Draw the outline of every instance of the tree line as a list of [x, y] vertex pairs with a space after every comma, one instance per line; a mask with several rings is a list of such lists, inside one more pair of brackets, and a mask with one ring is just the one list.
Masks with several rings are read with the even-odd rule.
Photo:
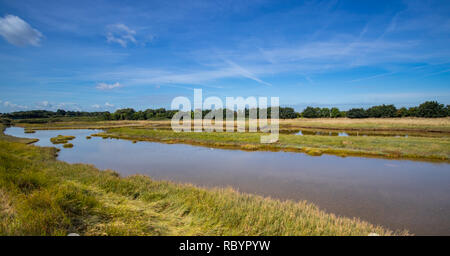
[[[179, 110], [167, 110], [164, 108], [152, 109], [148, 109], [141, 111], [137, 111], [132, 108], [125, 108], [123, 109], [119, 109], [112, 113], [108, 112], [89, 112], [57, 110], [58, 111], [39, 110], [23, 111], [1, 114], [0, 115], [1, 119], [10, 119], [14, 120], [23, 119], [42, 119], [43, 122], [46, 119], [52, 119], [58, 122], [59, 118], [76, 118], [81, 117], [90, 118], [98, 120], [158, 120], [171, 119]], [[299, 113], [295, 112], [293, 108], [287, 107], [279, 107], [279, 117], [283, 119], [299, 117]], [[235, 111], [224, 109], [214, 111], [223, 111], [223, 118], [226, 119], [227, 114], [231, 114], [235, 119], [239, 113]], [[202, 116], [203, 118], [213, 110], [202, 110]], [[244, 117], [248, 117], [251, 110], [245, 109]], [[271, 116], [271, 110], [270, 106], [267, 110], [267, 115], [269, 119]], [[190, 111], [190, 116], [194, 119], [195, 111]], [[255, 109], [257, 116], [259, 118], [260, 108]]]
[[435, 101], [427, 101], [417, 106], [408, 108], [404, 107], [398, 109], [393, 105], [384, 105], [386, 104], [371, 107], [366, 109], [362, 108], [353, 108], [346, 111], [341, 111], [337, 108], [320, 108], [308, 107], [303, 110], [300, 115], [301, 117], [312, 118], [335, 118], [339, 117], [358, 118], [372, 118], [407, 117], [416, 117], [433, 118], [450, 116], [450, 105], [441, 104]]
[[[284, 119], [288, 119], [301, 117], [310, 118], [336, 118], [340, 117], [357, 118], [370, 118], [409, 117], [420, 117], [433, 118], [450, 116], [450, 105], [445, 106], [435, 101], [427, 101], [418, 106], [409, 108], [403, 107], [398, 109], [393, 105], [380, 105], [371, 107], [366, 109], [362, 108], [353, 108], [347, 111], [342, 111], [335, 107], [331, 108], [307, 107], [301, 112], [296, 112], [292, 107], [279, 107], [279, 118]], [[179, 110], [166, 110], [165, 108], [153, 109], [149, 109], [141, 111], [136, 111], [132, 108], [126, 108], [124, 109], [119, 109], [112, 113], [108, 112], [91, 112], [56, 110], [58, 111], [39, 110], [23, 111], [0, 114], [1, 122], [9, 122], [6, 120], [29, 119], [41, 119], [44, 121], [49, 118], [58, 121], [58, 118], [81, 118], [100, 120], [158, 120], [171, 119]], [[227, 114], [231, 115], [235, 118], [238, 116], [239, 112], [226, 109], [214, 110], [217, 111], [223, 111], [223, 118], [226, 119]], [[249, 117], [250, 111], [255, 110], [257, 114], [257, 118], [259, 118], [260, 108], [256, 109], [245, 109], [244, 117]], [[202, 117], [204, 117], [213, 110], [202, 110]], [[271, 119], [271, 108], [267, 108], [267, 117]], [[194, 119], [195, 111], [190, 111], [190, 116]]]

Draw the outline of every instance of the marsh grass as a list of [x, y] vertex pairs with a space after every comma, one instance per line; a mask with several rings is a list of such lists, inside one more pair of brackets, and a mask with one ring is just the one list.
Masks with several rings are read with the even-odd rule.
[[74, 137], [76, 136], [68, 136], [58, 135], [58, 136], [51, 138], [50, 141], [54, 144], [71, 144], [67, 142], [76, 138]]
[[7, 135], [4, 134], [4, 130], [8, 127], [7, 126], [0, 124], [0, 140], [7, 141], [9, 141], [18, 142], [26, 144], [31, 144], [36, 142], [40, 140], [36, 139], [20, 138], [19, 138]]
[[217, 133], [213, 132], [209, 133], [205, 132], [200, 133], [192, 132], [176, 132], [169, 130], [139, 129], [134, 128], [112, 128], [103, 133], [95, 134], [91, 136], [99, 136], [105, 139], [110, 138], [115, 138], [126, 139], [134, 141], [153, 141], [167, 143], [182, 143], [203, 146], [231, 149], [238, 149], [251, 151], [259, 150], [301, 152], [316, 156], [324, 154], [330, 154], [342, 156], [366, 156], [386, 158], [398, 158], [437, 161], [450, 161], [450, 140], [446, 138], [420, 137], [380, 137], [376, 136], [356, 137], [320, 136], [309, 135], [301, 136], [286, 134], [279, 134], [279, 142], [270, 144], [261, 144], [260, 139], [263, 133]]
[[372, 232], [382, 235], [407, 235], [404, 231], [394, 233], [384, 228], [375, 226], [361, 220], [339, 217], [322, 211], [312, 204], [305, 202], [281, 201], [237, 192], [230, 188], [203, 189], [189, 184], [180, 184], [164, 181], [156, 181], [144, 176], [132, 176], [123, 178], [113, 171], [101, 171], [89, 164], [70, 164], [55, 160], [56, 149], [38, 147], [0, 139], [0, 235], [65, 235], [74, 232], [84, 235], [361, 235], [365, 236]]

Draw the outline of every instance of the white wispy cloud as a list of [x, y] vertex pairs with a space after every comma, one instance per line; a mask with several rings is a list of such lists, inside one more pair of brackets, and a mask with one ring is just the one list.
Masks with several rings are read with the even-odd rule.
[[0, 35], [6, 40], [10, 43], [16, 46], [27, 46], [25, 45], [39, 46], [42, 37], [43, 37], [42, 33], [37, 30], [33, 28], [26, 22], [17, 16], [11, 15], [7, 15], [0, 19]]
[[91, 105], [91, 107], [98, 110], [103, 109], [109, 109], [114, 107], [116, 105], [112, 104], [108, 103], [110, 102], [105, 102], [105, 104], [95, 104]]
[[226, 61], [226, 62], [235, 69], [238, 73], [244, 77], [248, 78], [257, 82], [265, 85], [271, 86], [273, 85], [260, 79], [253, 73], [237, 64], [229, 60]]
[[33, 108], [36, 107], [40, 109], [50, 110], [55, 111], [59, 109], [62, 109], [70, 111], [82, 111], [83, 109], [84, 108], [80, 105], [76, 103], [70, 102], [50, 102], [46, 100], [43, 101], [35, 103], [35, 107], [34, 105]]
[[21, 110], [26, 109], [29, 107], [22, 105], [16, 104], [9, 101], [5, 101], [4, 103], [3, 101], [3, 106], [12, 110]]
[[376, 75], [365, 77], [351, 80], [348, 82], [357, 82], [367, 80], [383, 77], [391, 75], [398, 73], [399, 72], [387, 72], [389, 73], [384, 73]]
[[52, 107], [52, 103], [51, 105], [48, 101], [41, 101], [43, 102], [38, 102], [36, 105], [39, 107], [47, 108], [51, 108]]
[[[359, 33], [353, 36], [346, 36], [340, 35], [326, 40], [300, 43], [273, 47], [239, 50], [204, 49], [190, 53], [190, 57], [202, 65], [186, 69], [180, 69], [170, 68], [166, 69], [131, 67], [122, 68], [118, 71], [111, 71], [95, 74], [93, 78], [98, 80], [109, 79], [115, 79], [123, 81], [130, 85], [150, 85], [154, 86], [183, 85], [202, 85], [228, 78], [248, 78], [260, 84], [269, 86], [273, 85], [266, 77], [285, 73], [294, 72], [309, 80], [314, 75], [366, 66], [374, 66], [383, 67], [386, 73], [365, 77], [356, 77], [349, 82], [355, 82], [387, 76], [401, 72], [401, 69], [390, 69], [397, 63], [419, 62], [432, 63], [446, 56], [450, 56], [450, 52], [416, 52], [415, 49], [420, 46], [420, 41], [408, 40], [401, 41], [378, 38], [365, 38], [369, 29], [366, 25]], [[110, 88], [104, 84], [105, 89]], [[239, 58], [239, 64], [235, 60]]]
[[128, 43], [137, 43], [137, 41], [135, 37], [136, 33], [136, 31], [123, 24], [116, 24], [112, 25], [108, 25], [108, 31], [106, 36], [107, 42], [111, 43], [111, 42], [120, 44], [122, 47], [126, 48]]
[[445, 69], [447, 70], [443, 70], [436, 72], [426, 75], [426, 77], [432, 76], [436, 75], [450, 72], [450, 69]]
[[100, 90], [109, 90], [121, 87], [123, 86], [118, 82], [112, 84], [108, 84], [102, 82], [97, 84], [96, 88]]
[[[224, 88], [221, 86], [210, 85], [211, 82], [226, 78], [246, 78], [263, 85], [272, 86], [269, 82], [263, 80], [257, 75], [267, 73], [266, 67], [260, 67], [248, 66], [244, 67], [230, 60], [221, 60], [220, 63], [215, 64], [213, 68], [204, 66], [193, 69], [173, 70], [165, 69], [122, 67], [117, 71], [110, 71], [96, 74], [91, 78], [101, 80], [107, 77], [110, 79], [116, 79], [126, 81], [127, 85], [151, 85], [157, 88], [161, 86], [190, 85], [199, 85], [214, 88]], [[122, 86], [122, 85], [100, 83], [97, 86], [98, 89], [111, 89]], [[187, 90], [192, 88], [183, 88]]]
[[421, 92], [403, 92], [381, 93], [374, 93], [356, 94], [352, 94], [353, 98], [359, 99], [364, 102], [383, 103], [392, 102], [396, 103], [407, 102], [413, 102], [429, 100], [435, 100], [440, 101], [450, 96], [450, 93], [446, 92], [430, 91], [423, 91]]
[[51, 104], [51, 109], [55, 110], [58, 109], [62, 109], [72, 111], [82, 111], [83, 109], [84, 108], [80, 105], [76, 103], [67, 102], [65, 103], [59, 103]]

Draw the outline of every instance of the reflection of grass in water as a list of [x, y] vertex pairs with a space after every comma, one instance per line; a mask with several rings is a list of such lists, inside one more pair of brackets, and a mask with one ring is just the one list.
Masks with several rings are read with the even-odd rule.
[[73, 148], [74, 145], [71, 143], [66, 143], [62, 146], [65, 148]]
[[88, 140], [91, 139], [91, 136], [86, 136], [86, 140], [87, 138]]
[[298, 202], [275, 200], [258, 196], [239, 193], [231, 189], [203, 189], [190, 185], [182, 185], [164, 181], [155, 181], [145, 176], [134, 176], [123, 178], [113, 171], [100, 171], [91, 165], [81, 164], [69, 164], [55, 160], [56, 149], [31, 146], [13, 142], [7, 142], [0, 139], [0, 158], [2, 162], [0, 169], [0, 207], [2, 211], [0, 217], [0, 235], [63, 235], [74, 232], [84, 235], [365, 235], [374, 232], [381, 235], [390, 235], [390, 231], [359, 220], [340, 217], [323, 212], [313, 205], [304, 201]]
[[75, 139], [75, 136], [68, 136], [58, 135], [58, 136], [51, 138], [50, 141], [54, 144], [65, 144], [69, 141]]

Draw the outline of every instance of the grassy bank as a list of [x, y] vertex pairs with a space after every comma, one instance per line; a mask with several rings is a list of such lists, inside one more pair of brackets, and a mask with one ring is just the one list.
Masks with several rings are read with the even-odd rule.
[[[0, 235], [64, 235], [74, 232], [84, 235], [365, 235], [373, 232], [383, 235], [393, 235], [391, 231], [359, 220], [339, 217], [323, 212], [313, 205], [306, 202], [281, 201], [239, 193], [231, 189], [202, 189], [189, 184], [184, 185], [161, 181], [155, 181], [145, 176], [119, 177], [114, 171], [100, 171], [91, 165], [81, 164], [68, 164], [55, 159], [56, 149], [38, 147], [13, 141], [13, 137], [6, 140], [0, 137]], [[404, 231], [396, 234], [406, 234]]]
[[203, 146], [247, 150], [265, 150], [303, 152], [313, 155], [330, 154], [345, 156], [371, 156], [376, 157], [450, 161], [450, 140], [440, 138], [418, 137], [399, 138], [393, 137], [347, 137], [325, 136], [303, 136], [280, 134], [278, 143], [269, 144], [260, 144], [260, 136], [265, 135], [261, 133], [204, 133], [185, 132], [177, 133], [170, 130], [136, 129], [137, 128], [110, 128], [106, 132], [93, 135], [108, 138], [118, 138], [136, 141], [154, 141], [168, 143], [183, 143]]
[[4, 131], [6, 128], [7, 127], [1, 124], [0, 125], [0, 140], [5, 141], [17, 142], [26, 144], [30, 144], [38, 141], [38, 139], [37, 139], [17, 138], [12, 136], [6, 135], [5, 136]]

